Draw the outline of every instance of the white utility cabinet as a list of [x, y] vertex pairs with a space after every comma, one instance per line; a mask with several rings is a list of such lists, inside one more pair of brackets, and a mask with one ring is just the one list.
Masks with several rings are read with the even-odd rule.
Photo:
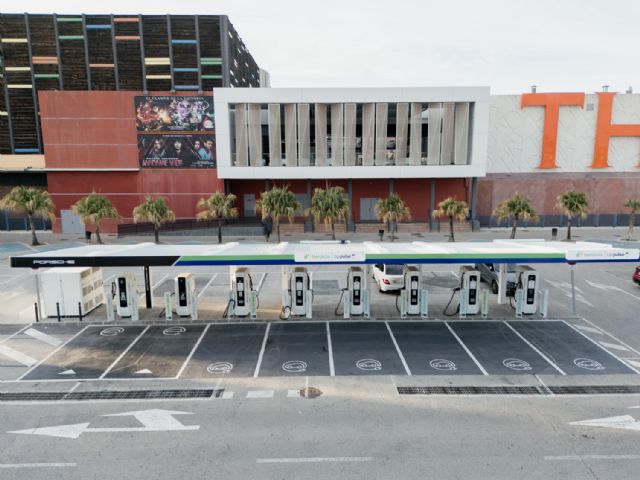
[[79, 313], [78, 303], [80, 303], [83, 316], [87, 314], [104, 303], [103, 281], [101, 268], [95, 267], [66, 267], [62, 268], [52, 268], [40, 273], [41, 288], [44, 302], [44, 309], [47, 317], [57, 317], [56, 304], [58, 302], [61, 316], [70, 317], [77, 317]]

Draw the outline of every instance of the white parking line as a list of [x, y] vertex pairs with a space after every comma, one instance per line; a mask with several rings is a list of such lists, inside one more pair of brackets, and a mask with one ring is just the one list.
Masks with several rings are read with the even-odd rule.
[[207, 283], [198, 294], [196, 298], [200, 298], [207, 289], [218, 275], [218, 273], [215, 273]]
[[0, 469], [9, 469], [32, 468], [53, 468], [76, 467], [78, 463], [21, 463], [17, 464], [0, 464]]
[[246, 398], [252, 398], [250, 399], [261, 398], [273, 398], [274, 396], [274, 391], [272, 390], [254, 390], [252, 391], [248, 391], [246, 395]]
[[636, 373], [640, 375], [640, 371], [635, 368], [627, 363], [622, 359], [614, 354], [610, 351], [574, 327], [569, 323], [563, 320], [561, 321], [563, 322], [579, 334], [595, 345], [599, 348], [604, 351], [617, 360], [625, 365], [630, 369]]
[[566, 373], [561, 369], [536, 347], [531, 343], [515, 329], [505, 321], [502, 322], [519, 337], [523, 341], [532, 349], [537, 353], [548, 363], [556, 370], [562, 375], [566, 375]]
[[590, 333], [599, 334], [603, 334], [603, 332], [601, 330], [594, 328], [586, 326], [580, 325], [574, 325], [574, 327], [582, 331]]
[[326, 321], [327, 342], [328, 346], [329, 366], [330, 372], [330, 376], [333, 377], [335, 376], [335, 370], [333, 354], [331, 334], [330, 333], [330, 323]]
[[39, 331], [33, 328], [28, 328], [24, 333], [29, 336], [35, 339], [43, 342], [55, 347], [59, 346], [63, 341], [55, 337]]
[[488, 373], [471, 352], [468, 348], [454, 331], [451, 327], [448, 322], [445, 321], [444, 324], [448, 328], [450, 332], [456, 339], [465, 351], [484, 375], [486, 376], [490, 375]]
[[338, 462], [367, 462], [373, 460], [373, 457], [307, 457], [305, 458], [269, 458], [257, 459], [256, 463], [262, 464], [279, 463], [315, 463]]
[[412, 374], [408, 365], [393, 334], [389, 324], [386, 320], [385, 323], [389, 334], [398, 354], [405, 369], [407, 375], [411, 377]]
[[15, 332], [6, 338], [0, 341], [0, 344], [7, 342], [18, 335], [22, 333], [26, 330], [32, 327], [30, 323], [29, 325], [27, 325]]
[[611, 349], [622, 351], [629, 351], [629, 349], [621, 345], [605, 342], [600, 341], [602, 342], [599, 342], [602, 346], [606, 348]]
[[138, 341], [146, 332], [151, 326], [146, 326], [143, 330], [127, 347], [112, 363], [100, 376], [99, 379], [103, 379], [111, 370], [125, 355]]
[[29, 356], [11, 348], [7, 346], [0, 345], [0, 354], [1, 354], [25, 366], [30, 367], [37, 363], [37, 360]]
[[211, 324], [207, 324], [202, 333], [195, 344], [175, 377], [177, 380], [181, 375], [191, 359], [193, 355], [199, 346], [202, 340], [209, 328], [210, 328]]
[[269, 323], [266, 328], [261, 348], [256, 366], [254, 373], [254, 378], [258, 378], [259, 372], [261, 365], [267, 340], [270, 329], [271, 324]]
[[39, 362], [35, 365], [30, 368], [22, 375], [16, 380], [20, 381], [40, 365], [44, 363], [56, 353], [86, 330], [90, 326], [87, 325], [84, 327], [69, 339], [53, 350], [44, 358]]
[[617, 455], [577, 455], [555, 456], [545, 456], [544, 459], [550, 461], [572, 461], [595, 460], [636, 460], [640, 459], [640, 455], [636, 454], [622, 455]]
[[591, 321], [583, 317], [582, 320], [588, 323], [594, 327], [594, 328], [598, 328], [601, 332], [603, 334], [611, 338], [620, 344], [625, 346], [626, 347], [631, 351], [639, 355], [640, 355], [640, 351], [632, 347], [615, 336], [607, 331], [603, 329]]

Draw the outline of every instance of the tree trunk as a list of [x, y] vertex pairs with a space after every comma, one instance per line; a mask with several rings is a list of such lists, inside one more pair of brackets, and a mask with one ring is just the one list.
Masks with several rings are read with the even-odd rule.
[[514, 217], [513, 221], [512, 228], [510, 236], [510, 239], [515, 239], [517, 226], [517, 217]]
[[332, 236], [332, 240], [335, 240], [335, 225], [334, 221], [331, 221], [331, 228]]
[[37, 238], [36, 233], [34, 221], [32, 215], [28, 215], [28, 218], [31, 231], [32, 239], [32, 246], [36, 246], [40, 245], [40, 244]]
[[157, 224], [154, 224], [154, 229], [155, 243], [158, 244], [159, 242], [159, 228]]
[[636, 214], [634, 210], [630, 213], [629, 222], [629, 226], [627, 236], [627, 240], [632, 240], [633, 238], [633, 234], [635, 223]]
[[95, 230], [97, 241], [99, 244], [103, 244], [102, 240], [101, 239], [100, 232], [100, 228], [99, 223], [96, 223], [96, 228]]
[[222, 240], [222, 219], [220, 216], [218, 219], [218, 243], [221, 244]]
[[449, 218], [449, 231], [450, 229], [449, 238], [448, 242], [455, 242], [454, 231], [454, 223], [453, 218], [451, 215]]
[[568, 217], [567, 224], [567, 236], [566, 240], [569, 241], [571, 241], [571, 226], [572, 220], [571, 222], [571, 217]]

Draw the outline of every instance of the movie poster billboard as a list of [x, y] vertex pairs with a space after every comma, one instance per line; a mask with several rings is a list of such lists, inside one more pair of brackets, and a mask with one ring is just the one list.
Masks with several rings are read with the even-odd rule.
[[173, 134], [138, 134], [139, 164], [141, 168], [216, 168], [215, 141], [215, 136], [211, 134], [200, 134], [177, 133]]
[[214, 121], [213, 96], [136, 96], [134, 100], [135, 106], [137, 131], [143, 132], [182, 131], [199, 131], [214, 132], [215, 128]]

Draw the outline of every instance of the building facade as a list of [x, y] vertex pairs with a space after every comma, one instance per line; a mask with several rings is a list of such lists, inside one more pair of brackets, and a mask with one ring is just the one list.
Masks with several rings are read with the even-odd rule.
[[104, 91], [209, 92], [216, 87], [258, 87], [260, 83], [258, 66], [226, 15], [74, 15], [0, 14], [0, 154], [43, 154], [44, 143], [39, 115], [41, 111], [38, 93], [44, 91]]

